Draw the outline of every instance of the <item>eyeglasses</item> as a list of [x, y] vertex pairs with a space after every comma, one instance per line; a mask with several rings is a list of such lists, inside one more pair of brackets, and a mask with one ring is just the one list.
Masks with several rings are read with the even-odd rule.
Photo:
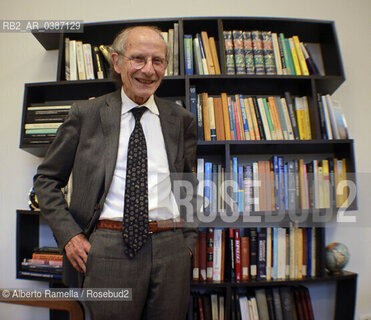
[[139, 57], [141, 56], [135, 57], [128, 57], [121, 53], [118, 53], [130, 61], [132, 67], [138, 70], [142, 69], [147, 63], [149, 59], [151, 60], [153, 68], [156, 70], [163, 71], [167, 66], [167, 60], [159, 57], [149, 58]]

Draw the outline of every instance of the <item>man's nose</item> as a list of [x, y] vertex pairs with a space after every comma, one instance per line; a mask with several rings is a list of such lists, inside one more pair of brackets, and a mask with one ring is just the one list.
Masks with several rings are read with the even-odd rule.
[[155, 73], [155, 71], [154, 67], [152, 63], [152, 59], [147, 59], [144, 66], [141, 70], [143, 72], [147, 74], [151, 74]]

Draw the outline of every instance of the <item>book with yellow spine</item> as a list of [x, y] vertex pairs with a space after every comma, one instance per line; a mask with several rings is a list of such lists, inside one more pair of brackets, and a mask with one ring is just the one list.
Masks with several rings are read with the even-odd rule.
[[302, 74], [298, 57], [295, 47], [294, 43], [293, 38], [288, 38], [289, 42], [290, 50], [294, 67], [295, 75], [302, 75]]
[[307, 65], [303, 52], [301, 48], [300, 43], [298, 36], [292, 36], [293, 40], [296, 51], [300, 66], [301, 71], [303, 75], [309, 75], [309, 71]]

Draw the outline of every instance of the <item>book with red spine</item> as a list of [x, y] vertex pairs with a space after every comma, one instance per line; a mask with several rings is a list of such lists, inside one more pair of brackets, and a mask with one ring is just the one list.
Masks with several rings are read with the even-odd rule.
[[235, 235], [235, 278], [236, 282], [238, 282], [242, 280], [242, 276], [241, 257], [241, 243], [240, 228], [239, 230], [238, 228], [234, 230]]

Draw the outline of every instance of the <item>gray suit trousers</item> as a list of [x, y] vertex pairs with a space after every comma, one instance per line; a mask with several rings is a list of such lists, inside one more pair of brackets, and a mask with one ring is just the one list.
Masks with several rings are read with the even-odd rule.
[[83, 288], [132, 288], [132, 301], [88, 301], [87, 304], [94, 320], [111, 319], [123, 319], [134, 320], [138, 319], [165, 320], [185, 320], [190, 292], [190, 276], [191, 260], [189, 251], [185, 243], [183, 234], [181, 230], [167, 231], [152, 234], [144, 246], [133, 259], [129, 259], [124, 253], [124, 246], [121, 231], [98, 229], [90, 236], [91, 248], [88, 257], [87, 270], [83, 284]]

